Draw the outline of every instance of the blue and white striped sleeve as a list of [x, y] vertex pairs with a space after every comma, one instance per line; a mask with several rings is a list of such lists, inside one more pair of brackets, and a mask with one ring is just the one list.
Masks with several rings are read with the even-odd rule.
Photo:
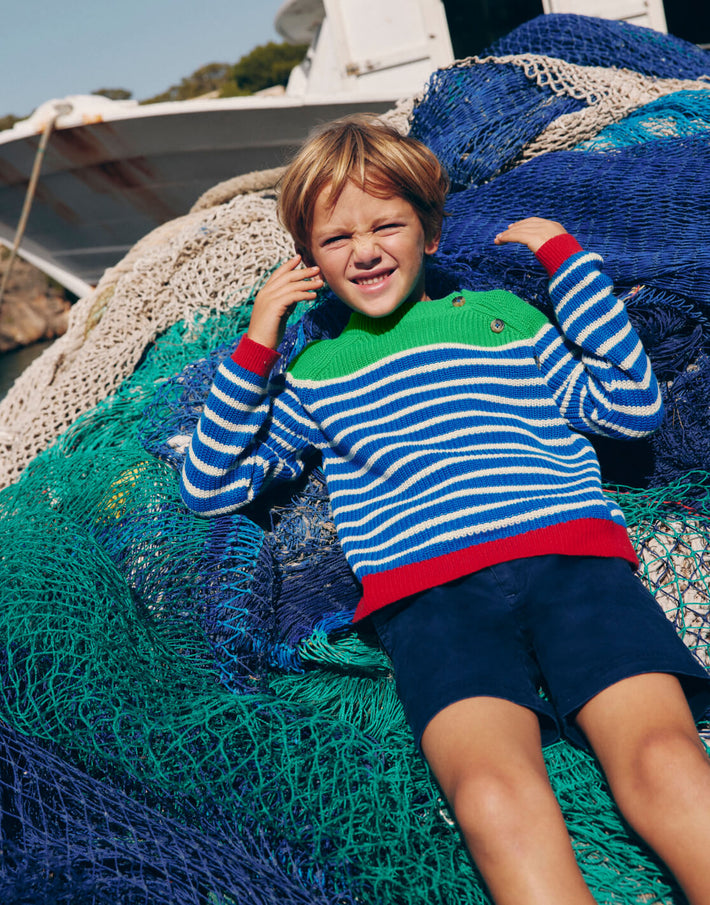
[[553, 272], [549, 288], [559, 327], [548, 323], [536, 336], [536, 353], [544, 379], [550, 388], [562, 415], [574, 429], [602, 434], [611, 437], [632, 439], [650, 435], [660, 426], [664, 414], [660, 390], [649, 359], [637, 334], [630, 322], [623, 302], [615, 297], [611, 280], [598, 268], [602, 260], [599, 255], [583, 251], [571, 236], [563, 235], [551, 240], [546, 244], [559, 254], [546, 255], [544, 245], [537, 257]]
[[180, 490], [183, 501], [194, 512], [204, 515], [218, 515], [246, 506], [265, 487], [275, 481], [293, 480], [301, 475], [305, 467], [304, 456], [313, 446], [314, 430], [294, 392], [285, 389], [277, 394], [269, 384], [269, 373], [279, 355], [244, 337], [233, 356], [220, 365], [190, 443], [181, 477]]

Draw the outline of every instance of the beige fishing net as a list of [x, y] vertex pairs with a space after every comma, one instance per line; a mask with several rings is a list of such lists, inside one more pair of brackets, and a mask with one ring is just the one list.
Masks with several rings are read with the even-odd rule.
[[634, 110], [658, 98], [678, 91], [706, 89], [710, 91], [710, 82], [702, 80], [687, 80], [650, 77], [628, 69], [577, 65], [553, 58], [533, 55], [520, 55], [495, 59], [500, 63], [511, 63], [524, 69], [527, 77], [539, 85], [550, 88], [554, 94], [577, 98], [585, 101], [587, 106], [580, 111], [560, 115], [523, 150], [520, 159], [525, 160], [549, 151], [568, 149], [595, 135], [602, 129], [614, 122], [618, 122]]
[[160, 333], [180, 320], [190, 321], [201, 313], [219, 311], [239, 304], [264, 272], [292, 253], [292, 242], [277, 220], [275, 194], [270, 190], [236, 196], [230, 203], [200, 210], [159, 227], [142, 239], [116, 267], [107, 270], [94, 291], [74, 305], [68, 331], [21, 375], [0, 405], [0, 487], [14, 482], [31, 459], [55, 440], [79, 416], [110, 394], [131, 374], [146, 349]]

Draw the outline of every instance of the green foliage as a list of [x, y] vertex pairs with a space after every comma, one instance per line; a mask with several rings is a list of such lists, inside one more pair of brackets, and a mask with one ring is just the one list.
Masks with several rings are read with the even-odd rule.
[[249, 94], [277, 85], [286, 85], [291, 70], [302, 61], [308, 48], [308, 45], [294, 45], [284, 42], [280, 43], [271, 42], [255, 47], [251, 52], [243, 56], [232, 68], [229, 84], [225, 85], [221, 96]]
[[172, 86], [165, 92], [140, 102], [146, 104], [167, 101], [185, 100], [195, 98], [218, 91], [229, 78], [232, 67], [230, 63], [208, 63], [194, 71], [190, 76], [183, 78], [179, 84]]
[[93, 95], [105, 97], [112, 100], [128, 100], [132, 98], [132, 92], [126, 90], [121, 88], [103, 88], [91, 92]]
[[308, 45], [292, 45], [285, 42], [281, 43], [270, 42], [253, 49], [235, 64], [211, 63], [200, 68], [164, 92], [141, 102], [143, 104], [191, 99], [215, 92], [221, 97], [248, 95], [276, 85], [286, 85], [291, 69], [304, 58]]
[[9, 114], [4, 116], [0, 117], [0, 131], [12, 128], [12, 126], [17, 122], [22, 118]]

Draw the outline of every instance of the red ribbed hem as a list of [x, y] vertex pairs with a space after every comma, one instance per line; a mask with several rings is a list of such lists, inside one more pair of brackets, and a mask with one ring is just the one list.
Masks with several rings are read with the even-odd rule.
[[435, 586], [441, 585], [495, 564], [540, 555], [555, 554], [580, 556], [615, 557], [626, 559], [634, 568], [638, 568], [639, 562], [625, 528], [613, 522], [597, 519], [584, 519], [551, 526], [508, 538], [475, 545], [460, 551], [440, 556], [423, 562], [399, 567], [385, 572], [368, 574], [362, 579], [363, 596], [353, 617], [356, 622], [387, 605]]
[[582, 250], [582, 248], [574, 237], [567, 233], [555, 236], [548, 240], [540, 247], [536, 253], [537, 258], [547, 270], [549, 277], [553, 276], [562, 265], [570, 256]]
[[274, 365], [279, 358], [279, 353], [252, 340], [244, 334], [231, 357], [235, 363], [255, 374], [262, 377], [268, 377]]

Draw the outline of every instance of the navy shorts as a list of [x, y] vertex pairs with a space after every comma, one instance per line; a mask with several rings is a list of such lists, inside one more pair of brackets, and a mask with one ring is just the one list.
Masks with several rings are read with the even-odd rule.
[[469, 697], [488, 696], [506, 699], [537, 712], [544, 746], [564, 737], [581, 747], [589, 747], [574, 719], [580, 708], [599, 692], [621, 679], [644, 673], [669, 673], [679, 677], [696, 720], [710, 707], [710, 674], [690, 653], [650, 593], [623, 559], [546, 555], [499, 564], [407, 598], [374, 613], [372, 619], [381, 643], [392, 660], [397, 689], [417, 745], [428, 722], [447, 705]]

